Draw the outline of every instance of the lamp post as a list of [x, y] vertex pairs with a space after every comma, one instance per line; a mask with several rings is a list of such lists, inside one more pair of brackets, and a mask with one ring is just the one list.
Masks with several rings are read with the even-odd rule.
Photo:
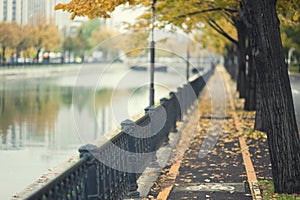
[[155, 62], [155, 47], [154, 36], [154, 32], [155, 14], [155, 6], [156, 0], [152, 0], [152, 13], [151, 36], [150, 54], [150, 96], [149, 105], [150, 107], [154, 105], [154, 93], [155, 95], [154, 86], [154, 80]]
[[187, 42], [187, 52], [185, 53], [187, 53], [186, 57], [187, 55], [186, 60], [186, 76], [187, 82], [189, 80], [189, 76], [190, 66], [189, 59], [190, 61], [190, 55], [189, 46], [189, 42]]

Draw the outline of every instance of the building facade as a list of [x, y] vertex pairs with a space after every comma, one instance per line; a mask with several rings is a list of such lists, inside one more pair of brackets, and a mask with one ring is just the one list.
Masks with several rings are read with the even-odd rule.
[[[76, 17], [74, 21], [70, 19], [70, 13], [61, 11], [62, 10], [55, 11], [54, 8], [58, 3], [66, 3], [71, 1], [69, 0], [0, 0], [0, 22], [10, 22], [14, 21], [21, 25], [26, 25], [28, 24], [35, 25], [46, 20], [46, 24], [47, 23], [53, 22], [58, 28], [65, 37], [69, 35], [74, 36], [79, 28], [83, 22], [88, 20], [88, 18], [80, 17]], [[110, 28], [114, 28], [118, 29], [121, 25], [120, 26], [121, 22], [114, 19], [122, 19], [124, 15], [118, 14], [114, 14], [108, 19], [102, 19], [102, 24]], [[124, 14], [129, 15], [130, 11]]]
[[54, 8], [56, 4], [61, 3], [67, 2], [70, 0], [0, 0], [0, 22], [10, 22], [14, 21], [21, 25], [33, 24], [33, 25], [37, 24], [40, 20], [44, 20], [46, 18], [47, 23], [52, 21], [59, 27], [57, 28], [61, 29], [71, 22], [69, 15], [71, 14], [60, 11], [55, 11]]

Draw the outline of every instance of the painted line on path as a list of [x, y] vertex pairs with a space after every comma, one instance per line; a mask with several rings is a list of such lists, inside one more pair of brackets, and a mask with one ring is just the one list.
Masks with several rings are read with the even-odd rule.
[[[257, 200], [261, 200], [262, 198], [260, 190], [258, 184], [257, 178], [252, 161], [250, 157], [249, 147], [247, 145], [246, 140], [244, 136], [240, 136], [239, 139], [240, 146], [244, 163], [247, 176], [252, 196], [252, 199]], [[226, 72], [224, 67], [223, 66], [221, 71], [220, 69], [220, 73], [224, 76], [223, 77], [225, 83], [225, 87], [228, 95], [230, 105], [233, 110], [234, 111], [236, 110], [235, 104], [232, 95], [228, 80], [229, 76], [225, 77]], [[233, 116], [235, 123], [236, 128], [240, 134], [244, 130], [241, 128], [237, 113], [233, 112]]]

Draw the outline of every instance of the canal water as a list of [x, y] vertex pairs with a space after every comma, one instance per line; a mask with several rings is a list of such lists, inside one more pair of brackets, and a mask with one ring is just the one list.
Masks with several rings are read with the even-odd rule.
[[[68, 65], [68, 70], [44, 76], [44, 72], [34, 77], [27, 76], [14, 78], [12, 77], [8, 80], [0, 79], [0, 189], [0, 199], [8, 199], [15, 194], [23, 190], [50, 169], [68, 160], [71, 156], [78, 155], [77, 151], [80, 146], [108, 136], [116, 129], [122, 121], [139, 113], [143, 113], [143, 109], [148, 106], [148, 99], [149, 71], [131, 71], [129, 66], [121, 63], [113, 64], [87, 64], [79, 67], [75, 65], [73, 72]], [[156, 101], [163, 97], [168, 95], [169, 91], [173, 91], [185, 82], [185, 70], [183, 66], [175, 68], [169, 67], [167, 72], [155, 72], [155, 89]]]

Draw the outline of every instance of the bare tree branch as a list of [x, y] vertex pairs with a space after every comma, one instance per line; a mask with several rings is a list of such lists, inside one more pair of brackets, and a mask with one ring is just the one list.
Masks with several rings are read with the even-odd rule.
[[238, 45], [238, 41], [233, 38], [220, 26], [213, 20], [209, 18], [207, 21], [209, 26], [215, 30], [220, 34], [230, 41], [236, 45]]
[[224, 11], [235, 13], [239, 12], [237, 11], [239, 10], [224, 8], [212, 8], [208, 9], [200, 10], [184, 14], [178, 15], [179, 16], [175, 17], [175, 19], [177, 18], [181, 18], [185, 17], [190, 16], [201, 14], [203, 14], [209, 12]]

